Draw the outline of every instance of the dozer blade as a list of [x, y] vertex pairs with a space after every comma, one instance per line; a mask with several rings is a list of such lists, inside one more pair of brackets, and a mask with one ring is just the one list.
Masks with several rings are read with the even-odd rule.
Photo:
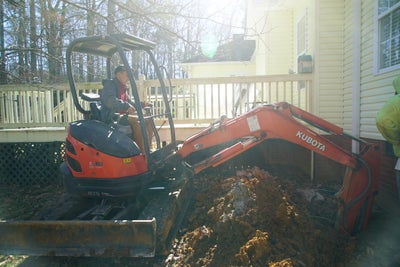
[[26, 221], [0, 222], [0, 254], [10, 255], [8, 254], [47, 256], [102, 256], [113, 257], [117, 256], [124, 257], [152, 257], [155, 255], [156, 237], [156, 222], [154, 218], [153, 220], [132, 220], [98, 221]]

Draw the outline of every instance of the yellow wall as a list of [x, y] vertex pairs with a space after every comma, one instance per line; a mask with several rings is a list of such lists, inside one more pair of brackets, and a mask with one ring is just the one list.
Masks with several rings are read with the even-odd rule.
[[[291, 52], [294, 45], [293, 18], [293, 14], [292, 10], [287, 9], [285, 10], [281, 10], [271, 11], [266, 13], [266, 26], [262, 35], [262, 39], [257, 40], [257, 55], [256, 60], [257, 70], [257, 74], [288, 74], [289, 69], [293, 69], [294, 62], [293, 53]], [[265, 54], [262, 56], [259, 54]]]
[[312, 104], [310, 108], [313, 113], [326, 119], [336, 124], [342, 125], [343, 121], [343, 32], [344, 5], [342, 1], [320, 0], [302, 0], [293, 2], [281, 1], [282, 4], [271, 7], [258, 1], [249, 1], [248, 10], [248, 36], [255, 36], [257, 41], [257, 49], [255, 57], [257, 74], [286, 74], [290, 70], [297, 71], [297, 26], [298, 21], [306, 14], [307, 18], [306, 32], [307, 32], [305, 53], [312, 56], [314, 65], [314, 90], [310, 94]]
[[254, 63], [248, 62], [212, 62], [208, 63], [190, 63], [182, 64], [182, 68], [188, 73], [188, 78], [195, 78], [216, 77], [220, 77], [243, 76], [249, 76], [254, 75], [255, 71], [255, 67]]
[[248, 1], [246, 29], [246, 35], [247, 39], [256, 40], [256, 51], [255, 53], [256, 75], [283, 74], [287, 74], [290, 69], [296, 71], [293, 68], [295, 59], [293, 54], [294, 40], [293, 17], [293, 9], [290, 9], [283, 7], [278, 8], [269, 6], [267, 1], [257, 1], [252, 0]]

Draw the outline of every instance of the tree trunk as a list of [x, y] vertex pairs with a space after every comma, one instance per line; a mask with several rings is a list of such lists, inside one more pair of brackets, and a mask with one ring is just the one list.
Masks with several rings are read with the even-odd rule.
[[[88, 9], [87, 14], [87, 35], [89, 36], [94, 35], [95, 31], [95, 26], [94, 15], [93, 11], [94, 11], [96, 6], [94, 0], [87, 0], [86, 4]], [[88, 55], [87, 58], [87, 81], [91, 83], [94, 79], [94, 58], [92, 55]]]
[[109, 34], [116, 33], [117, 31], [115, 27], [115, 17], [116, 9], [115, 4], [112, 0], [108, 0], [108, 11], [107, 30], [107, 34]]
[[[49, 76], [50, 74], [49, 80], [54, 82], [60, 80], [63, 60], [62, 50], [64, 25], [65, 17], [65, 3], [58, 2], [53, 6], [51, 0], [47, 0], [47, 8], [42, 9], [42, 12], [45, 12], [44, 19], [45, 17], [45, 24], [47, 36], [46, 37], [47, 44], [48, 54]], [[60, 9], [59, 7], [60, 3], [62, 5]]]
[[30, 23], [30, 45], [31, 49], [30, 54], [30, 62], [32, 78], [38, 76], [37, 67], [37, 41], [36, 26], [37, 28], [36, 19], [36, 13], [35, 2], [34, 0], [30, 0], [29, 4], [30, 12], [30, 19], [29, 17]]
[[26, 47], [26, 42], [25, 35], [26, 37], [25, 19], [25, 8], [18, 8], [17, 6], [19, 19], [18, 22], [17, 45], [18, 65], [18, 78], [20, 82], [26, 82], [28, 77], [27, 76], [27, 65], [25, 61], [25, 54], [22, 48]]
[[0, 84], [6, 84], [7, 82], [7, 78], [5, 60], [5, 52], [4, 33], [4, 4], [3, 0], [0, 0], [0, 47]]

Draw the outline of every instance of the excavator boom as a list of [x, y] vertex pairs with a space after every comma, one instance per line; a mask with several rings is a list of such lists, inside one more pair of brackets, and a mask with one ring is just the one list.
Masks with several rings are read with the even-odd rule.
[[[219, 165], [268, 139], [281, 139], [299, 145], [345, 166], [346, 172], [343, 178], [343, 187], [340, 193], [341, 206], [338, 212], [338, 220], [337, 225], [342, 231], [352, 233], [365, 229], [372, 207], [374, 196], [377, 192], [378, 182], [379, 158], [376, 145], [366, 143], [360, 139], [347, 134], [339, 127], [310, 113], [284, 102], [256, 108], [245, 114], [229, 120], [222, 120], [187, 139], [176, 154], [184, 160], [192, 154], [222, 144], [227, 144], [222, 150], [198, 162], [188, 163], [196, 174], [207, 168]], [[352, 139], [358, 142], [363, 142], [363, 151], [357, 155], [333, 142], [328, 137], [318, 133], [318, 129], [330, 135], [337, 135], [347, 139]]]
[[[184, 158], [195, 152], [221, 144], [237, 140], [235, 144], [219, 153], [228, 154], [228, 150], [237, 151], [229, 153], [231, 158], [240, 152], [248, 149], [254, 146], [254, 143], [259, 143], [267, 139], [282, 139], [297, 144], [351, 168], [356, 168], [357, 164], [357, 157], [350, 152], [345, 150], [311, 128], [310, 123], [314, 126], [330, 133], [341, 134], [342, 130], [338, 127], [324, 120], [284, 102], [272, 105], [268, 105], [257, 108], [236, 118], [219, 123], [218, 126], [213, 125], [192, 136], [185, 141], [177, 154]], [[217, 166], [217, 162], [222, 163], [226, 161], [226, 157], [218, 156], [218, 161], [214, 158], [210, 159], [211, 166]], [[301, 120], [305, 118], [308, 120]], [[309, 125], [305, 124], [306, 121]]]

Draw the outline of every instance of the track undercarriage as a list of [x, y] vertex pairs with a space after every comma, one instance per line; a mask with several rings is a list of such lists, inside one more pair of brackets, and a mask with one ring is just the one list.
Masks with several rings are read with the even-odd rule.
[[15, 222], [2, 222], [0, 226], [0, 234], [2, 238], [0, 245], [0, 251], [5, 254], [19, 254], [57, 256], [88, 256], [107, 257], [111, 256], [128, 257], [152, 257], [164, 254], [172, 237], [176, 232], [190, 199], [191, 183], [190, 179], [191, 173], [184, 170], [172, 170], [168, 175], [154, 181], [141, 191], [137, 198], [125, 199], [94, 199], [74, 198], [65, 194], [54, 207], [41, 212], [34, 220]]

